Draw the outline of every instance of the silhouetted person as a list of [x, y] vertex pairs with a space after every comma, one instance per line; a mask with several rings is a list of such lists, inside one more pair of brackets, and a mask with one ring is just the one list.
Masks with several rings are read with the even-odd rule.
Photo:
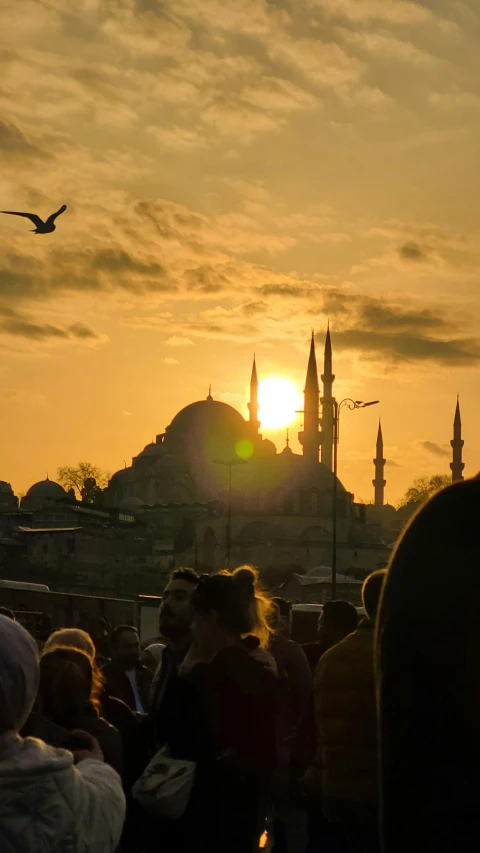
[[180, 668], [174, 704], [175, 719], [166, 741], [172, 757], [194, 761], [196, 765], [195, 779], [189, 804], [180, 824], [184, 834], [179, 849], [210, 853], [250, 853], [259, 837], [259, 811], [267, 782], [276, 760], [275, 719], [277, 704], [274, 664], [267, 652], [260, 658], [252, 652], [260, 647], [260, 640], [250, 632], [266, 629], [261, 612], [261, 600], [257, 601], [257, 575], [253, 569], [243, 568], [234, 572], [202, 577], [192, 593], [194, 640]]
[[371, 574], [363, 583], [362, 598], [367, 616], [361, 621], [357, 629], [323, 655], [316, 669], [314, 685], [318, 747], [317, 754], [320, 771], [323, 811], [328, 820], [338, 827], [349, 851], [353, 853], [373, 853], [379, 849], [378, 810], [378, 763], [376, 702], [374, 668], [374, 642], [376, 615], [385, 576], [385, 571], [378, 571]]
[[155, 752], [163, 745], [170, 729], [174, 725], [175, 709], [172, 705], [171, 694], [178, 675], [178, 670], [190, 647], [192, 640], [192, 626], [193, 620], [192, 595], [199, 581], [198, 575], [191, 568], [182, 568], [174, 571], [164, 591], [159, 613], [159, 628], [161, 636], [165, 639], [167, 644], [162, 654], [162, 659], [153, 680], [149, 707], [153, 746]]
[[67, 209], [67, 205], [62, 205], [60, 209], [51, 215], [44, 221], [36, 214], [23, 212], [11, 211], [0, 211], [2, 213], [10, 215], [14, 215], [29, 218], [36, 227], [33, 231], [33, 233], [42, 234], [52, 233], [56, 228], [55, 219]]
[[280, 694], [280, 707], [277, 719], [277, 764], [273, 788], [274, 820], [274, 853], [304, 853], [306, 841], [306, 822], [304, 809], [299, 809], [298, 804], [292, 796], [292, 788], [295, 782], [296, 771], [292, 766], [292, 754], [298, 731], [312, 687], [312, 677], [309, 663], [301, 646], [290, 639], [292, 620], [292, 606], [290, 602], [278, 597], [272, 600], [275, 608], [272, 620], [273, 634], [269, 645], [269, 649], [277, 665]]
[[68, 732], [80, 729], [94, 736], [100, 745], [105, 761], [121, 775], [123, 771], [123, 755], [121, 739], [118, 731], [100, 715], [101, 705], [95, 697], [99, 693], [95, 685], [95, 672], [91, 661], [85, 651], [71, 647], [57, 647], [42, 653], [40, 660], [40, 681], [35, 710], [27, 722], [22, 734], [41, 738], [54, 747], [64, 745], [55, 741], [55, 733], [52, 729], [53, 739], [49, 735], [48, 721]]
[[358, 614], [354, 605], [347, 601], [341, 600], [325, 601], [318, 623], [318, 629], [319, 641], [312, 643], [304, 644], [303, 647], [313, 673], [321, 656], [331, 647], [342, 640], [356, 629], [358, 625]]
[[5, 853], [56, 853], [60, 850], [82, 851], [86, 853], [114, 853], [119, 842], [125, 813], [125, 800], [117, 773], [103, 762], [102, 754], [97, 742], [86, 734], [90, 744], [74, 755], [65, 750], [52, 748], [40, 740], [21, 737], [19, 733], [29, 715], [36, 696], [39, 677], [38, 650], [34, 639], [16, 622], [0, 614], [0, 850]]
[[480, 561], [479, 515], [480, 503], [480, 483], [479, 479], [456, 483], [432, 497], [413, 519], [399, 541], [388, 572], [379, 615], [377, 661], [379, 680], [382, 831], [384, 853], [424, 853], [431, 850], [437, 853], [468, 853], [480, 850], [480, 667], [479, 663]]
[[[320, 775], [315, 765], [317, 753], [317, 738], [314, 702], [314, 693], [312, 688], [307, 704], [297, 740], [296, 751], [305, 768], [310, 767], [305, 777], [305, 784], [307, 801], [306, 805], [308, 821], [309, 850], [315, 850], [322, 845], [328, 849], [328, 845], [333, 843], [327, 822], [322, 814], [321, 805]], [[342, 600], [325, 601], [318, 623], [319, 641], [302, 646], [309, 661], [313, 673], [315, 673], [319, 660], [334, 645], [356, 630], [358, 623], [358, 613], [352, 603]]]
[[140, 643], [137, 629], [133, 626], [123, 625], [114, 629], [111, 636], [112, 660], [103, 667], [106, 694], [120, 699], [134, 711], [143, 714], [147, 713], [149, 695], [152, 679], [152, 673], [140, 663]]

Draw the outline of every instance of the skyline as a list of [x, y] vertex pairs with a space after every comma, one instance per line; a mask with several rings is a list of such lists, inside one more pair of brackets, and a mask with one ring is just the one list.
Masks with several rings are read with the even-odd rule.
[[[0, 474], [19, 493], [63, 465], [86, 459], [113, 473], [162, 431], [182, 407], [211, 393], [246, 416], [251, 363], [255, 351], [259, 378], [284, 377], [303, 392], [310, 328], [315, 326], [318, 355], [329, 319], [334, 351], [335, 397], [381, 401], [374, 411], [343, 413], [339, 457], [339, 478], [357, 498], [372, 499], [373, 458], [379, 414], [385, 443], [387, 500], [396, 504], [415, 477], [449, 471], [456, 397], [460, 393], [466, 477], [480, 470], [479, 327], [480, 316], [477, 140], [480, 129], [480, 15], [474, 2], [361, 0], [221, 0], [82, 0], [73, 10], [67, 0], [26, 1], [20, 17], [12, 0], [0, 7], [0, 31], [10, 33], [2, 48], [0, 147], [0, 208], [36, 211], [42, 218], [66, 203], [54, 234], [34, 235], [25, 219], [3, 216], [0, 222], [0, 424], [4, 448]], [[291, 448], [298, 452], [299, 419], [290, 428]], [[282, 449], [286, 432], [262, 431]]]

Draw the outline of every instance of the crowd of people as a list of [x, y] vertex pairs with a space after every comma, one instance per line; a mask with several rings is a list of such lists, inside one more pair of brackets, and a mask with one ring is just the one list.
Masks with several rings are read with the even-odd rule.
[[[318, 641], [302, 647], [292, 640], [292, 607], [285, 599], [270, 597], [260, 586], [258, 573], [249, 566], [200, 577], [191, 569], [176, 569], [164, 591], [159, 616], [159, 641], [142, 650], [136, 628], [126, 624], [112, 632], [110, 660], [99, 656], [88, 633], [71, 627], [54, 631], [40, 652], [35, 641], [9, 612], [0, 613], [0, 850], [4, 853], [116, 853], [249, 853], [267, 844], [274, 853], [388, 853], [479, 850], [480, 838], [476, 784], [478, 769], [476, 622], [479, 547], [473, 534], [480, 480], [450, 486], [431, 500], [414, 519], [399, 542], [389, 568], [372, 573], [362, 585], [363, 614], [348, 601], [328, 601], [320, 616]], [[449, 564], [450, 583], [441, 568]]]

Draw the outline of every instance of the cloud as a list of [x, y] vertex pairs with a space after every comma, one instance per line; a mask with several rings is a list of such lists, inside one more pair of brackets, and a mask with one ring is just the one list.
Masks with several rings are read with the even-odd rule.
[[354, 350], [363, 353], [370, 358], [383, 359], [398, 364], [428, 363], [454, 367], [463, 367], [477, 365], [480, 361], [480, 342], [474, 338], [442, 339], [405, 331], [384, 332], [358, 329], [354, 328], [335, 332], [335, 346], [342, 351]]
[[450, 456], [450, 452], [444, 444], [439, 444], [435, 441], [419, 441], [418, 445], [428, 452], [433, 454], [435, 456], [441, 456], [443, 457]]
[[343, 18], [355, 23], [371, 22], [372, 20], [379, 21], [389, 24], [419, 24], [434, 19], [431, 11], [419, 3], [406, 0], [361, 0], [361, 3], [356, 0], [313, 0], [315, 6], [333, 18]]
[[166, 345], [174, 347], [185, 347], [194, 346], [193, 341], [186, 337], [175, 336], [171, 336], [165, 341]]
[[46, 156], [42, 150], [28, 140], [24, 133], [14, 124], [0, 120], [0, 155], [7, 155], [18, 158], [29, 157], [42, 157]]
[[401, 259], [406, 261], [421, 262], [428, 260], [428, 254], [424, 247], [423, 247], [418, 243], [414, 241], [408, 241], [399, 247], [398, 252]]
[[365, 297], [359, 300], [359, 325], [373, 330], [406, 331], [418, 330], [443, 329], [447, 327], [447, 319], [428, 308], [420, 308], [410, 309], [394, 304], [389, 304], [383, 300]]
[[3, 306], [0, 310], [0, 333], [33, 341], [58, 340], [68, 340], [91, 341], [98, 340], [99, 336], [95, 331], [83, 323], [77, 322], [65, 327], [61, 327], [48, 323], [36, 322], [25, 315]]
[[180, 361], [174, 358], [168, 357], [164, 357], [162, 360], [163, 363], [167, 365], [176, 365], [180, 364]]

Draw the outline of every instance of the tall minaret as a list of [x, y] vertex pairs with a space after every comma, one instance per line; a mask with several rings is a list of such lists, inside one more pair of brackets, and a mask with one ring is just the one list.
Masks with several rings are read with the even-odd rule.
[[319, 459], [319, 447], [321, 443], [321, 434], [319, 428], [319, 390], [318, 375], [316, 359], [314, 333], [312, 332], [310, 351], [304, 393], [304, 431], [299, 433], [299, 440], [303, 447], [303, 455], [310, 463], [318, 463]]
[[258, 381], [255, 354], [254, 356], [250, 386], [250, 402], [248, 403], [249, 415], [249, 420], [250, 424], [255, 431], [258, 432], [260, 425], [258, 418], [258, 412], [259, 408], [258, 401]]
[[380, 508], [384, 506], [384, 492], [386, 481], [384, 478], [384, 467], [386, 463], [386, 460], [383, 456], [383, 439], [380, 419], [379, 421], [376, 446], [376, 456], [373, 461], [375, 468], [375, 478], [372, 482], [375, 490], [375, 495], [374, 504], [376, 508]]
[[452, 463], [449, 464], [452, 472], [452, 482], [460, 481], [464, 479], [463, 472], [465, 466], [462, 460], [462, 453], [464, 442], [462, 439], [462, 428], [459, 401], [458, 395], [453, 428], [453, 439], [450, 443], [453, 451], [452, 458]]
[[332, 371], [332, 349], [329, 325], [328, 324], [325, 343], [324, 358], [324, 372], [321, 377], [323, 385], [322, 408], [322, 425], [323, 437], [321, 453], [321, 462], [333, 471], [333, 453], [334, 431], [334, 409], [333, 384], [335, 377]]

